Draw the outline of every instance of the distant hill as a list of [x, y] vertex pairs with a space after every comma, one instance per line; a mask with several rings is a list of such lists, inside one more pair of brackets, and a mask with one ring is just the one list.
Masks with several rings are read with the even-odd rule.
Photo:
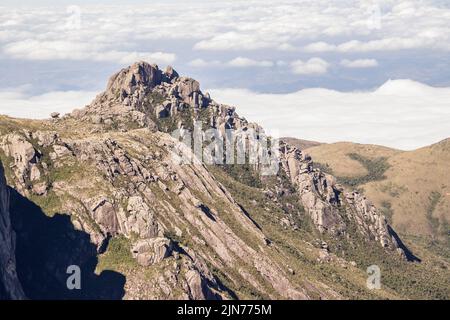
[[[220, 133], [231, 128], [241, 141], [250, 141], [249, 129], [257, 131], [259, 141], [267, 139], [261, 127], [239, 116], [233, 107], [221, 104], [200, 90], [200, 82], [180, 75], [171, 66], [162, 71], [158, 66], [141, 61], [119, 71], [110, 78], [106, 90], [98, 95], [88, 106], [61, 117], [55, 113], [47, 120], [16, 119], [0, 115], [0, 169], [0, 218], [0, 299], [138, 299], [200, 300], [205, 299], [450, 299], [450, 249], [416, 243], [400, 236], [388, 222], [390, 210], [395, 211], [394, 222], [405, 229], [421, 226], [424, 233], [440, 229], [436, 219], [448, 211], [443, 205], [446, 192], [449, 148], [446, 142], [412, 154], [380, 147], [349, 144], [327, 145], [302, 141], [295, 144], [317, 153], [322, 172], [303, 151], [286, 143], [270, 144], [278, 158], [268, 163], [201, 163], [189, 147], [170, 134], [175, 130], [189, 134], [201, 122], [205, 131]], [[377, 265], [382, 271], [382, 286], [378, 291], [367, 288], [367, 267]], [[82, 271], [83, 290], [70, 290], [66, 266], [79, 266]], [[361, 183], [385, 207], [376, 208], [362, 193], [351, 191]], [[336, 179], [325, 171], [336, 171], [339, 175]], [[343, 189], [338, 180], [342, 180], [350, 186]], [[399, 208], [414, 216], [408, 218]]]
[[368, 145], [345, 142], [321, 145], [307, 148], [306, 152], [312, 156], [318, 166], [332, 173], [338, 177], [338, 181], [351, 187], [364, 190], [365, 194], [382, 210], [399, 232], [414, 235], [423, 235], [448, 240], [450, 213], [450, 138], [427, 147], [407, 152], [374, 145]]
[[322, 143], [319, 142], [306, 140], [289, 137], [282, 137], [281, 140], [289, 144], [302, 150], [313, 147], [321, 145]]

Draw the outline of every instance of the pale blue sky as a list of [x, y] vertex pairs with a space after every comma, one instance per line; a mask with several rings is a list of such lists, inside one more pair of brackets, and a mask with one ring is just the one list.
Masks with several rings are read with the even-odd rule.
[[[440, 1], [366, 1], [362, 0], [342, 1], [259, 1], [151, 1], [127, 1], [127, 5], [109, 6], [119, 1], [101, 1], [95, 6], [90, 5], [91, 1], [5, 1], [7, 6], [0, 15], [0, 67], [3, 71], [0, 77], [0, 87], [31, 84], [35, 91], [65, 89], [91, 89], [93, 84], [132, 61], [132, 57], [119, 61], [125, 54], [109, 58], [98, 57], [106, 52], [123, 51], [152, 60], [152, 52], [173, 53], [174, 59], [161, 59], [160, 64], [171, 63], [181, 72], [200, 78], [205, 87], [231, 87], [246, 88], [262, 92], [290, 92], [309, 87], [323, 87], [347, 91], [376, 88], [389, 79], [407, 78], [435, 86], [450, 86], [450, 9]], [[294, 73], [291, 65], [298, 60], [306, 63], [312, 58], [318, 58], [327, 63], [325, 70], [308, 69]], [[343, 65], [342, 60], [372, 60], [372, 66], [353, 68]], [[349, 44], [349, 48], [318, 48], [311, 50], [311, 45], [324, 42], [335, 46]], [[64, 28], [69, 20], [79, 17], [79, 23], [74, 29]], [[237, 58], [251, 59], [238, 67], [228, 63]], [[63, 48], [68, 42], [72, 43], [74, 48]], [[71, 71], [71, 80], [67, 79], [67, 71]], [[360, 41], [355, 46], [351, 46], [352, 41]], [[49, 80], [42, 83], [42, 76]], [[195, 64], [196, 59], [204, 63]]]
[[375, 90], [390, 79], [408, 79], [436, 87], [450, 87], [450, 5], [447, 1], [425, 0], [299, 0], [247, 0], [219, 1], [203, 0], [127, 1], [125, 6], [118, 1], [81, 1], [18, 1], [2, 0], [0, 8], [0, 113], [27, 101], [36, 101], [36, 97], [69, 91], [79, 93], [71, 96], [74, 107], [88, 102], [92, 94], [103, 89], [109, 76], [121, 68], [141, 59], [157, 63], [163, 67], [171, 63], [180, 73], [198, 79], [204, 88], [220, 90], [231, 88], [259, 93], [290, 94], [306, 88], [324, 88], [348, 92]]

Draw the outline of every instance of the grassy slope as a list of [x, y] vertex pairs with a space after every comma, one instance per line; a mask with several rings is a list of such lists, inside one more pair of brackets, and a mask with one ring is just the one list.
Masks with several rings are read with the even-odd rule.
[[287, 137], [282, 137], [281, 140], [302, 150], [308, 148], [309, 148], [323, 144], [319, 142], [306, 140], [293, 138]]
[[404, 234], [432, 236], [445, 239], [445, 233], [449, 231], [448, 224], [450, 220], [450, 177], [448, 173], [450, 160], [450, 141], [444, 141], [437, 144], [410, 152], [404, 152], [383, 147], [377, 146], [348, 143], [340, 143], [316, 146], [306, 150], [313, 158], [323, 166], [328, 164], [336, 176], [357, 178], [367, 175], [368, 171], [361, 162], [352, 159], [351, 154], [357, 154], [366, 159], [376, 160], [385, 157], [387, 166], [382, 179], [375, 181], [365, 181], [356, 187], [362, 188], [370, 199], [379, 207], [392, 215], [392, 223], [397, 230]]
[[[257, 222], [274, 245], [273, 249], [267, 251], [270, 256], [281, 265], [291, 268], [295, 272], [290, 277], [290, 281], [308, 288], [308, 293], [329, 291], [328, 296], [332, 296], [359, 299], [388, 298], [448, 298], [450, 285], [444, 285], [450, 278], [448, 271], [448, 253], [441, 259], [433, 252], [446, 252], [445, 248], [415, 241], [413, 248], [424, 260], [423, 265], [403, 263], [395, 259], [387, 259], [377, 251], [368, 253], [363, 250], [356, 251], [345, 259], [357, 261], [357, 268], [348, 265], [343, 266], [339, 263], [317, 263], [318, 251], [313, 242], [320, 236], [308, 225], [308, 220], [298, 216], [299, 231], [284, 227], [280, 224], [280, 219], [284, 217], [283, 203], [275, 203], [266, 199], [262, 189], [250, 187], [235, 180], [219, 168], [210, 168], [214, 174], [230, 191], [238, 202], [247, 210], [249, 215]], [[151, 277], [167, 267], [162, 265], [144, 270], [136, 265], [129, 257], [129, 244], [118, 239], [113, 241], [107, 252], [99, 258], [98, 272], [108, 269], [116, 270], [129, 275], [140, 275], [137, 279], [131, 277], [126, 281], [131, 288], [138, 283], [147, 283], [146, 276]], [[63, 127], [59, 123], [21, 120], [0, 117], [0, 132], [4, 134], [12, 130], [43, 128], [60, 132], [68, 135], [80, 137], [85, 132], [90, 132], [85, 128], [79, 128], [77, 123], [65, 123]], [[381, 266], [383, 274], [383, 289], [379, 291], [368, 291], [365, 286], [366, 276], [365, 269], [369, 264], [375, 263]], [[80, 172], [62, 171], [56, 180], [69, 180], [76, 184], [77, 178], [84, 180]], [[258, 293], [250, 292], [244, 287], [233, 288], [241, 298], [258, 298]], [[47, 208], [46, 197], [42, 197], [42, 206]], [[227, 221], [233, 229], [240, 227], [233, 225], [232, 221]], [[225, 220], [226, 209], [221, 214]], [[171, 259], [165, 263], [174, 263]], [[296, 207], [300, 213], [302, 208]], [[49, 203], [49, 208], [55, 204]], [[236, 273], [235, 278], [241, 278]]]
[[[416, 254], [422, 258], [422, 263], [409, 263], [395, 257], [384, 254], [382, 249], [375, 246], [367, 246], [363, 240], [350, 244], [344, 241], [335, 244], [333, 239], [325, 239], [334, 252], [338, 252], [337, 247], [346, 252], [342, 255], [348, 261], [354, 261], [358, 264], [356, 268], [348, 265], [344, 266], [338, 262], [322, 263], [317, 262], [317, 250], [313, 249], [318, 238], [323, 238], [308, 225], [308, 219], [302, 219], [301, 209], [298, 224], [301, 227], [297, 230], [280, 225], [280, 219], [287, 216], [283, 209], [283, 199], [277, 204], [267, 200], [261, 189], [252, 187], [235, 180], [218, 167], [211, 169], [216, 178], [224, 184], [234, 197], [248, 212], [274, 244], [276, 253], [274, 257], [280, 264], [289, 265], [296, 273], [291, 280], [307, 283], [304, 279], [315, 280], [329, 286], [341, 296], [352, 299], [396, 299], [400, 298], [415, 299], [447, 299], [450, 295], [450, 248], [434, 246], [408, 238], [406, 242]], [[372, 264], [380, 266], [382, 277], [382, 291], [371, 291], [366, 288], [366, 268]], [[291, 198], [284, 201], [292, 201]]]

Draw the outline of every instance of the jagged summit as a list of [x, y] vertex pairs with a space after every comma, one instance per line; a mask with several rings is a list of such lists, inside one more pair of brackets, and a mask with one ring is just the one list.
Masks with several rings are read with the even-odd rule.
[[[130, 128], [147, 127], [153, 130], [168, 131], [184, 127], [192, 127], [192, 121], [203, 121], [213, 127], [223, 130], [247, 126], [261, 128], [255, 124], [251, 124], [235, 113], [235, 108], [215, 102], [208, 93], [203, 93], [200, 88], [200, 83], [194, 79], [181, 76], [169, 65], [163, 72], [157, 65], [141, 61], [121, 70], [109, 79], [106, 90], [96, 97], [94, 101], [83, 109], [74, 111], [68, 116], [84, 121], [99, 125], [101, 129], [105, 129], [104, 124], [116, 129], [126, 130]], [[161, 119], [167, 119], [165, 126], [161, 127]]]
[[[99, 130], [127, 130], [138, 127], [147, 127], [154, 131], [170, 133], [171, 131], [182, 127], [192, 129], [192, 124], [196, 121], [203, 121], [207, 127], [219, 129], [222, 133], [227, 129], [241, 129], [252, 128], [264, 132], [257, 124], [250, 123], [235, 112], [235, 108], [217, 103], [201, 91], [199, 81], [186, 77], [181, 77], [169, 66], [164, 72], [156, 65], [143, 62], [138, 62], [112, 76], [105, 92], [98, 96], [92, 104], [74, 115], [85, 121], [92, 122], [98, 125]], [[317, 229], [322, 233], [329, 233], [333, 235], [345, 235], [350, 227], [345, 221], [350, 218], [351, 222], [356, 225], [356, 229], [368, 239], [373, 239], [389, 250], [397, 250], [403, 255], [403, 251], [390, 230], [385, 218], [364, 195], [344, 189], [336, 183], [336, 179], [314, 168], [312, 159], [301, 150], [285, 143], [280, 143], [280, 164], [283, 174], [287, 175], [293, 187], [297, 189], [297, 194]], [[281, 188], [277, 192], [288, 193], [288, 189]]]
[[[127, 104], [133, 102], [125, 99], [139, 98], [141, 94], [145, 94], [159, 86], [170, 87], [173, 89], [170, 94], [181, 97], [189, 103], [191, 102], [195, 95], [202, 95], [200, 89], [200, 85], [196, 80], [185, 77], [180, 77], [178, 73], [174, 70], [172, 66], [167, 66], [164, 71], [159, 69], [158, 65], [148, 63], [144, 61], [134, 63], [130, 66], [119, 71], [110, 78], [107, 85], [106, 94], [110, 94]], [[200, 101], [195, 96], [197, 104]]]
[[123, 69], [112, 76], [109, 81], [107, 87], [107, 91], [115, 92], [120, 89], [121, 97], [125, 98], [133, 93], [136, 88], [143, 87], [153, 88], [163, 82], [169, 83], [174, 79], [179, 77], [178, 73], [169, 65], [164, 72], [155, 64], [151, 64], [144, 61], [139, 61], [128, 67]]
[[[349, 295], [339, 282], [323, 276], [316, 264], [325, 264], [333, 272], [342, 272], [339, 277], [363, 293], [367, 274], [364, 264], [358, 269], [360, 262], [373, 264], [371, 259], [377, 256], [406, 264], [399, 256], [406, 256], [401, 243], [381, 212], [360, 192], [346, 190], [331, 176], [314, 167], [311, 157], [301, 150], [286, 143], [280, 143], [279, 172], [265, 178], [251, 165], [182, 165], [173, 158], [171, 151], [181, 146], [181, 142], [171, 136], [172, 130], [183, 127], [191, 128], [195, 122], [203, 122], [203, 130], [261, 128], [238, 116], [233, 107], [222, 105], [200, 90], [200, 85], [196, 80], [178, 75], [170, 66], [165, 71], [145, 62], [138, 62], [112, 76], [105, 90], [89, 105], [61, 118], [26, 125], [5, 119], [0, 136], [0, 155], [11, 186], [24, 197], [32, 199], [49, 215], [64, 213], [69, 215], [74, 228], [85, 233], [97, 248], [101, 270], [115, 270], [126, 275], [126, 298], [180, 298], [184, 299], [273, 298], [305, 299], [322, 298], [343, 298]], [[37, 273], [22, 283], [27, 296], [30, 288], [38, 292], [33, 297], [41, 297], [41, 275]], [[45, 267], [42, 272], [59, 286], [65, 275]], [[36, 231], [18, 227], [19, 238], [25, 247]], [[65, 263], [66, 255], [55, 257], [59, 265]], [[39, 261], [42, 266], [51, 266], [56, 264], [46, 261]], [[90, 258], [83, 252], [78, 252], [80, 260]]]

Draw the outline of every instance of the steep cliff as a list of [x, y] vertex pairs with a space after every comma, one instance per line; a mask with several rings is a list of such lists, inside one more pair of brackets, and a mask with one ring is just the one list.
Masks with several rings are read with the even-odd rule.
[[[250, 123], [235, 112], [235, 108], [217, 103], [208, 94], [201, 91], [199, 83], [192, 79], [180, 76], [170, 66], [164, 73], [156, 66], [141, 62], [122, 70], [110, 79], [106, 91], [84, 110], [75, 112], [74, 116], [86, 121], [109, 123], [115, 122], [119, 128], [134, 122], [137, 125], [145, 125], [168, 133], [176, 129], [191, 129], [195, 121], [203, 121], [207, 128], [215, 128], [224, 134], [225, 130], [230, 129], [245, 131], [249, 128], [256, 129], [263, 136], [265, 131], [256, 124]], [[297, 189], [303, 205], [320, 232], [329, 232], [335, 234], [345, 233], [347, 228], [345, 218], [356, 224], [358, 231], [369, 239], [373, 239], [389, 250], [395, 250], [403, 254], [390, 231], [385, 218], [364, 196], [358, 193], [345, 191], [342, 186], [337, 185], [334, 178], [313, 167], [312, 159], [302, 154], [301, 150], [282, 142], [280, 149], [280, 163], [283, 170]]]
[[[47, 254], [34, 259], [43, 268], [35, 274], [25, 266], [31, 257], [21, 254], [21, 271], [29, 275], [24, 290], [33, 293], [32, 298], [47, 297], [47, 292], [37, 287], [40, 275], [53, 276], [55, 291], [65, 293], [65, 269], [76, 260], [85, 264], [89, 257], [99, 260], [88, 265], [101, 275], [111, 269], [116, 279], [126, 278], [125, 284], [118, 280], [117, 297], [128, 299], [221, 299], [270, 298], [277, 299], [394, 298], [404, 295], [395, 282], [380, 291], [367, 291], [365, 268], [375, 262], [389, 262], [396, 274], [415, 268], [406, 262], [404, 249], [383, 215], [360, 193], [347, 191], [330, 176], [313, 167], [312, 160], [300, 150], [280, 142], [275, 163], [280, 169], [270, 176], [261, 174], [260, 165], [208, 164], [197, 161], [181, 164], [173, 152], [182, 150], [189, 159], [195, 159], [192, 149], [169, 134], [175, 131], [193, 131], [201, 123], [201, 130], [216, 128], [222, 138], [231, 128], [242, 133], [256, 130], [259, 140], [267, 138], [262, 128], [237, 115], [235, 108], [217, 103], [208, 94], [201, 91], [198, 81], [180, 76], [170, 67], [163, 71], [154, 65], [139, 62], [114, 74], [104, 91], [91, 104], [64, 117], [41, 121], [0, 118], [0, 155], [10, 170], [9, 182], [19, 194], [12, 210], [22, 212], [19, 201], [30, 201], [38, 215], [43, 214], [53, 218], [44, 219], [43, 226], [53, 225], [51, 221], [68, 220], [76, 231], [59, 231], [55, 234], [74, 246], [73, 238], [87, 236], [97, 252], [93, 252], [88, 244], [85, 251], [60, 256], [57, 262], [51, 260], [46, 248], [59, 245], [48, 235], [37, 248]], [[27, 250], [27, 240], [37, 232], [26, 228], [29, 217], [25, 214], [17, 221], [22, 250]], [[83, 297], [106, 297], [88, 291]]]
[[2, 165], [0, 162], [0, 299], [24, 299], [25, 297], [20, 283], [18, 279], [16, 268], [15, 247], [15, 234], [12, 229], [9, 208], [10, 199], [9, 198], [9, 193], [4, 174], [4, 170]]

